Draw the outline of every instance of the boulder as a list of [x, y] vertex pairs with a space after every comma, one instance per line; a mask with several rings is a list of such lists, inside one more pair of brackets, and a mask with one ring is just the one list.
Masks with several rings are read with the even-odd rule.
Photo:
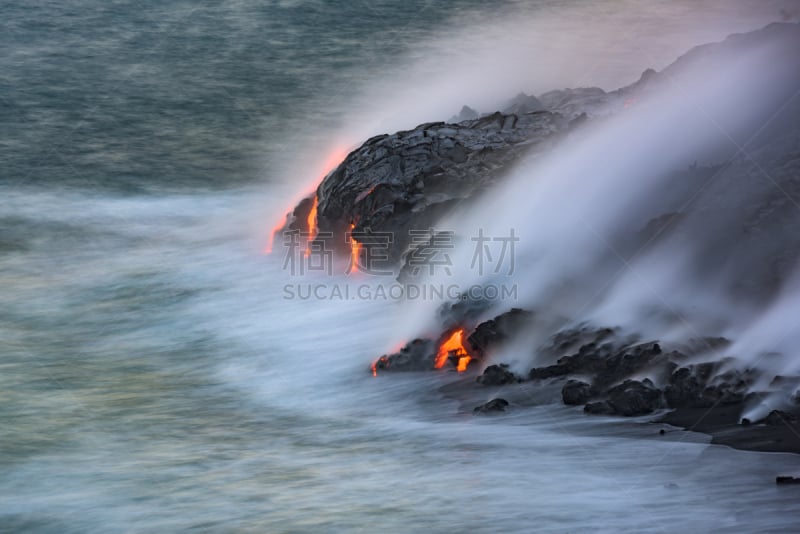
[[483, 357], [488, 350], [499, 345], [522, 330], [532, 319], [533, 315], [531, 312], [517, 308], [512, 309], [494, 318], [479, 324], [471, 334], [467, 338], [471, 354], [479, 358]]
[[751, 370], [741, 371], [733, 369], [720, 374], [716, 374], [723, 362], [708, 362], [679, 368], [672, 373], [664, 390], [665, 399], [669, 408], [709, 408], [718, 404], [733, 404], [743, 402], [757, 374]]
[[561, 391], [563, 403], [566, 405], [577, 405], [586, 404], [594, 394], [594, 391], [591, 385], [582, 381], [571, 379], [564, 384]]
[[663, 406], [662, 393], [648, 378], [641, 381], [635, 380], [626, 380], [621, 384], [612, 388], [608, 392], [607, 404], [611, 409], [613, 414], [625, 416], [636, 416], [649, 414]]
[[705, 388], [718, 364], [709, 362], [679, 368], [673, 372], [664, 391], [665, 400], [670, 408], [692, 407], [696, 408], [711, 407], [714, 403], [714, 398], [705, 395]]
[[610, 356], [604, 358], [604, 364], [597, 374], [595, 381], [598, 385], [610, 384], [631, 376], [665, 360], [660, 345], [654, 342], [648, 342], [624, 348]]
[[395, 353], [381, 356], [373, 365], [373, 371], [421, 371], [434, 369], [436, 350], [436, 346], [433, 340], [427, 339], [417, 338], [407, 344]]
[[484, 404], [474, 408], [473, 413], [478, 414], [487, 414], [494, 413], [505, 412], [505, 409], [509, 406], [509, 402], [504, 399], [500, 398], [496, 398], [491, 400]]
[[498, 365], [491, 365], [485, 369], [484, 373], [476, 378], [476, 382], [488, 386], [498, 386], [520, 382], [522, 380], [509, 370], [507, 364], [502, 364]]
[[772, 410], [767, 416], [757, 422], [757, 424], [763, 424], [771, 426], [796, 425], [798, 421], [797, 417], [794, 414], [780, 410]]

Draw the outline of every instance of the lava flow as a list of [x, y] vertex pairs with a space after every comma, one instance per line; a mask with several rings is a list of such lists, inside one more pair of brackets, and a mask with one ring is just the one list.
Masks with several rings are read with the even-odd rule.
[[317, 220], [318, 198], [316, 194], [315, 194], [312, 206], [307, 219], [308, 237], [307, 246], [305, 254], [308, 258], [311, 252], [311, 245], [312, 241], [316, 238], [317, 232]]
[[462, 372], [466, 370], [469, 363], [472, 359], [465, 347], [463, 343], [463, 337], [465, 333], [464, 329], [460, 328], [451, 334], [451, 336], [441, 344], [438, 350], [434, 366], [437, 369], [442, 368], [447, 362], [450, 357], [457, 357], [457, 364], [456, 368], [458, 372]]
[[[321, 166], [318, 179], [313, 186], [305, 196], [306, 198], [312, 193], [314, 193], [314, 200], [306, 222], [306, 228], [309, 234], [308, 245], [305, 253], [307, 257], [310, 253], [310, 244], [316, 236], [318, 231], [317, 224], [317, 219], [318, 199], [316, 195], [316, 191], [320, 183], [328, 174], [339, 166], [345, 159], [349, 151], [345, 148], [339, 147], [331, 152]], [[292, 212], [295, 209], [290, 207], [284, 220], [276, 225], [270, 233], [268, 237], [268, 242], [263, 253], [269, 254], [273, 251], [273, 247], [275, 238], [291, 221]]]
[[268, 237], [268, 242], [263, 253], [268, 255], [272, 253], [275, 237], [279, 233], [289, 224], [289, 220], [292, 212], [287, 213], [283, 222], [277, 224], [270, 233]]
[[350, 228], [351, 235], [350, 236], [351, 260], [350, 272], [359, 270], [359, 266], [360, 254], [362, 245], [356, 241], [356, 239], [352, 236], [352, 232], [355, 227], [355, 223], [351, 223]]

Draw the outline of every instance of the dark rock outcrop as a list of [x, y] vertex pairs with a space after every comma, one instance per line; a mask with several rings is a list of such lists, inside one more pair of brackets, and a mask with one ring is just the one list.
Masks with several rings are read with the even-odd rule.
[[594, 396], [595, 392], [591, 385], [582, 381], [571, 379], [566, 382], [561, 391], [562, 396], [562, 400], [565, 405], [580, 405], [585, 404]]
[[536, 112], [545, 111], [546, 109], [543, 103], [539, 99], [532, 95], [528, 95], [523, 92], [521, 92], [511, 100], [508, 106], [501, 111], [506, 114], [515, 114], [517, 115]]
[[458, 115], [453, 116], [447, 121], [450, 123], [459, 123], [468, 120], [473, 120], [479, 118], [480, 114], [474, 109], [466, 105], [463, 105]]
[[[546, 348], [551, 354], [572, 347], [579, 341], [594, 340], [580, 346], [577, 352], [557, 359], [552, 365], [530, 369], [528, 379], [537, 380], [576, 376], [583, 381], [571, 380], [562, 387], [562, 398], [565, 404], [582, 404], [594, 398], [601, 399], [586, 405], [585, 412], [624, 415], [641, 415], [662, 407], [679, 408], [708, 408], [719, 404], [728, 405], [744, 402], [756, 375], [753, 371], [721, 370], [727, 360], [710, 363], [695, 364], [679, 367], [689, 357], [681, 351], [665, 352], [658, 342], [630, 343], [611, 329], [593, 330], [586, 328], [558, 333]], [[663, 393], [648, 379], [637, 381], [629, 378], [646, 373], [661, 383], [666, 383]], [[701, 354], [712, 349], [710, 343], [703, 343], [703, 347], [690, 351]], [[716, 345], [725, 344], [728, 340], [720, 340]]]
[[605, 359], [605, 365], [598, 373], [595, 380], [596, 385], [601, 386], [615, 382], [647, 369], [664, 361], [662, 350], [658, 343], [650, 342], [624, 348], [611, 356]]
[[[593, 376], [593, 383], [597, 388], [601, 388], [639, 372], [666, 362], [668, 357], [662, 353], [660, 345], [654, 342], [625, 346], [618, 348], [612, 340], [599, 344], [594, 341], [581, 346], [577, 353], [559, 358], [555, 364], [549, 366], [530, 369], [529, 379], [543, 379], [574, 374], [588, 375]], [[602, 329], [603, 335], [596, 338], [602, 340], [607, 338], [609, 334], [607, 329]]]
[[391, 371], [419, 371], [430, 370], [434, 368], [436, 349], [435, 343], [429, 339], [422, 339], [418, 338], [410, 342], [403, 347], [396, 353], [381, 356], [374, 364], [374, 370]]
[[437, 311], [438, 317], [443, 329], [452, 329], [467, 324], [475, 324], [480, 317], [490, 308], [492, 303], [487, 300], [474, 299], [468, 298], [464, 298], [443, 304]]
[[489, 401], [482, 405], [478, 406], [474, 408], [473, 413], [478, 414], [486, 414], [502, 412], [509, 406], [509, 402], [506, 400], [501, 398], [497, 398]]
[[625, 417], [647, 415], [663, 407], [662, 392], [648, 379], [640, 381], [636, 380], [628, 380], [610, 389], [607, 393], [607, 400], [587, 404], [584, 409], [585, 413], [594, 414], [602, 414], [626, 416]]
[[554, 135], [567, 129], [567, 122], [559, 115], [547, 112], [504, 114], [498, 112], [456, 124], [438, 123], [422, 124], [411, 130], [373, 137], [348, 155], [343, 163], [327, 176], [317, 189], [318, 208], [317, 215], [319, 231], [347, 232], [353, 224], [356, 232], [369, 228], [374, 232], [390, 232], [394, 235], [390, 247], [392, 260], [398, 260], [409, 244], [408, 231], [412, 229], [428, 229], [454, 205], [491, 185], [520, 157], [544, 146]]
[[624, 416], [630, 416], [645, 415], [663, 407], [662, 393], [648, 378], [641, 381], [635, 380], [627, 380], [621, 384], [612, 388], [608, 392], [607, 404], [612, 408], [612, 413]]
[[566, 355], [584, 345], [592, 343], [598, 345], [611, 340], [616, 334], [615, 330], [611, 328], [598, 328], [582, 325], [582, 326], [562, 330], [553, 335], [549, 340], [539, 351], [546, 357], [556, 358]]
[[504, 364], [498, 365], [491, 365], [485, 369], [484, 373], [476, 378], [476, 382], [486, 386], [498, 386], [520, 382], [522, 380], [509, 370], [508, 371], [508, 366]]
[[798, 423], [798, 419], [794, 414], [779, 410], [772, 410], [767, 416], [757, 422], [757, 424], [763, 424], [773, 426], [787, 425], [788, 426], [796, 426]]
[[467, 339], [471, 353], [476, 357], [483, 357], [488, 350], [501, 344], [516, 334], [526, 325], [532, 320], [533, 316], [531, 312], [517, 308], [512, 309], [492, 319], [479, 324]]
[[670, 408], [708, 408], [717, 404], [731, 404], [743, 401], [754, 376], [753, 372], [744, 372], [733, 370], [721, 374], [717, 374], [722, 362], [708, 362], [679, 368], [672, 373], [664, 391], [665, 400]]

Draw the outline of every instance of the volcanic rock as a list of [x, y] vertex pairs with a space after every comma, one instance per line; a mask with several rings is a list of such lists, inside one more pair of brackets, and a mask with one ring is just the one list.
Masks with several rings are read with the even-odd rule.
[[664, 360], [662, 357], [662, 350], [659, 344], [653, 342], [640, 344], [622, 349], [610, 357], [605, 358], [605, 363], [603, 368], [599, 370], [595, 382], [598, 386], [611, 383], [630, 376]]
[[755, 372], [733, 370], [717, 375], [716, 373], [722, 362], [709, 362], [679, 368], [673, 372], [664, 391], [665, 399], [669, 407], [674, 408], [690, 407], [695, 408], [708, 408], [716, 404], [733, 404], [743, 401], [754, 378]]
[[491, 365], [485, 369], [484, 373], [476, 378], [476, 382], [488, 386], [498, 386], [520, 382], [522, 380], [509, 370], [507, 364], [502, 364], [498, 365]]
[[[555, 364], [544, 367], [531, 369], [529, 379], [542, 379], [573, 374], [592, 375], [595, 388], [602, 389], [608, 385], [619, 381], [636, 373], [668, 362], [668, 355], [663, 354], [660, 345], [654, 342], [644, 343], [616, 348], [614, 343], [610, 341], [600, 344], [594, 341], [581, 346], [576, 354], [559, 358]], [[597, 339], [606, 339], [601, 336]]]
[[455, 115], [448, 120], [449, 123], [459, 123], [468, 120], [473, 120], [479, 118], [480, 114], [472, 108], [466, 105], [464, 105], [461, 109], [458, 115]]
[[612, 339], [616, 333], [614, 329], [610, 328], [596, 328], [583, 325], [579, 327], [562, 330], [558, 332], [550, 338], [548, 343], [538, 350], [544, 355], [556, 358], [565, 355], [581, 346], [593, 343], [597, 345]]
[[534, 96], [525, 94], [523, 91], [511, 100], [508, 106], [501, 111], [506, 114], [523, 114], [535, 112], [545, 111], [546, 109], [542, 102]]
[[478, 414], [486, 414], [502, 412], [509, 406], [509, 402], [504, 399], [500, 398], [496, 398], [491, 400], [484, 404], [474, 408], [473, 413]]
[[663, 406], [662, 394], [649, 379], [641, 380], [628, 380], [608, 390], [608, 400], [589, 403], [585, 405], [584, 412], [590, 414], [602, 414], [626, 416], [637, 416], [649, 414]]
[[442, 327], [445, 330], [453, 329], [466, 324], [475, 324], [480, 316], [484, 314], [492, 304], [487, 300], [466, 298], [462, 298], [452, 302], [445, 303], [436, 310]]
[[577, 405], [586, 404], [594, 394], [594, 391], [591, 385], [582, 381], [571, 379], [566, 382], [561, 391], [563, 403], [566, 405]]
[[531, 312], [517, 308], [512, 309], [492, 319], [479, 324], [467, 339], [472, 354], [479, 358], [483, 357], [489, 349], [498, 345], [515, 335], [532, 319], [533, 315]]
[[621, 384], [609, 390], [607, 402], [614, 414], [625, 416], [636, 416], [649, 414], [663, 406], [662, 393], [648, 378], [641, 381], [635, 380], [627, 380]]
[[567, 121], [557, 114], [546, 112], [508, 114], [496, 113], [450, 125], [442, 122], [422, 124], [411, 130], [374, 137], [349, 154], [343, 162], [323, 180], [316, 192], [318, 201], [317, 221], [320, 231], [345, 232], [354, 224], [354, 232], [369, 228], [374, 232], [391, 232], [390, 256], [397, 261], [409, 242], [408, 231], [412, 229], [429, 229], [454, 205], [495, 183], [511, 164], [524, 155], [545, 148], [545, 142], [567, 129]]
[[435, 364], [436, 346], [432, 340], [418, 338], [410, 342], [403, 347], [396, 353], [381, 356], [374, 364], [374, 369], [384, 371], [415, 371], [432, 370]]
[[766, 417], [756, 422], [759, 424], [763, 424], [772, 426], [795, 425], [798, 423], [798, 419], [794, 414], [779, 410], [772, 410]]

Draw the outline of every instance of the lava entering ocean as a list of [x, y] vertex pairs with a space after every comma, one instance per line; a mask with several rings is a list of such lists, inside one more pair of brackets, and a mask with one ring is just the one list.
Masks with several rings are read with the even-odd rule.
[[[308, 232], [309, 236], [306, 251], [306, 256], [310, 255], [311, 248], [311, 244], [318, 232], [317, 218], [318, 202], [318, 198], [316, 191], [323, 180], [344, 161], [349, 152], [347, 148], [338, 147], [331, 152], [322, 164], [319, 171], [315, 174], [319, 177], [310, 189], [305, 193], [304, 197], [307, 198], [313, 194], [313, 203], [308, 215], [304, 229]], [[290, 207], [283, 221], [274, 226], [268, 237], [268, 242], [263, 252], [268, 255], [272, 253], [275, 239], [276, 236], [290, 224], [294, 208]], [[290, 206], [295, 206], [298, 202], [295, 200]]]
[[305, 254], [308, 258], [311, 252], [311, 244], [316, 237], [318, 232], [317, 227], [318, 196], [315, 194], [312, 206], [307, 218], [308, 240]]
[[469, 354], [463, 343], [464, 329], [460, 328], [451, 334], [439, 347], [434, 366], [437, 369], [442, 368], [450, 358], [457, 358], [457, 364], [456, 368], [459, 373], [465, 371], [471, 359]]
[[350, 245], [351, 259], [350, 268], [348, 272], [358, 271], [359, 269], [362, 244], [358, 243], [358, 242], [352, 234], [353, 229], [355, 228], [355, 224], [351, 222], [350, 227], [350, 231], [351, 233], [349, 237], [350, 241]]
[[462, 327], [454, 331], [449, 331], [443, 336], [438, 344], [430, 339], [416, 338], [391, 354], [381, 356], [371, 364], [371, 371], [373, 376], [377, 376], [378, 370], [396, 370], [417, 371], [430, 370], [431, 366], [435, 369], [440, 369], [446, 366], [448, 362], [452, 362], [459, 373], [466, 371], [469, 365], [474, 359], [465, 345], [466, 329]]

